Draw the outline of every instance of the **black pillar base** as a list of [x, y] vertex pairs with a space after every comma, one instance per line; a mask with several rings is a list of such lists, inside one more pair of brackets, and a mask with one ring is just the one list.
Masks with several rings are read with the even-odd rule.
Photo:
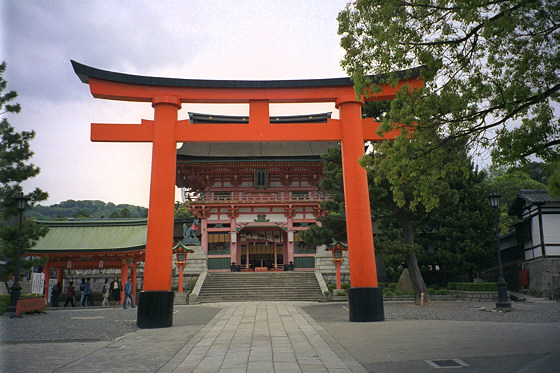
[[173, 312], [174, 292], [170, 291], [142, 291], [139, 296], [138, 301], [137, 324], [138, 328], [158, 328], [171, 327], [173, 323]]
[[348, 291], [349, 313], [350, 322], [367, 322], [384, 321], [384, 313], [382, 289], [377, 287], [364, 287], [362, 288], [350, 288]]

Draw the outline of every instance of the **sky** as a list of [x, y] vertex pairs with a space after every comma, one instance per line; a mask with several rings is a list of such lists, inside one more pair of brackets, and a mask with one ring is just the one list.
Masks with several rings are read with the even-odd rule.
[[[30, 162], [41, 168], [41, 174], [23, 183], [24, 191], [29, 192], [37, 187], [49, 193], [49, 199], [41, 205], [51, 205], [68, 199], [126, 203], [148, 207], [152, 145], [148, 143], [94, 143], [90, 141], [90, 123], [140, 123], [141, 119], [153, 119], [153, 110], [149, 103], [116, 102], [92, 98], [87, 84], [82, 84], [73, 71], [70, 60], [101, 69], [130, 74], [193, 79], [258, 80], [335, 78], [347, 76], [339, 64], [344, 54], [337, 31], [337, 16], [348, 0], [215, 1], [211, 0], [141, 1], [72, 1], [0, 0], [0, 57], [8, 64], [4, 77], [8, 83], [8, 90], [16, 90], [23, 111], [7, 117], [17, 131], [36, 130], [36, 136], [31, 145], [34, 155]], [[216, 105], [184, 104], [179, 112], [179, 119], [188, 119], [188, 111], [213, 114], [248, 115], [248, 105]], [[270, 107], [271, 115], [307, 114], [332, 111], [335, 119], [339, 115], [332, 104], [277, 105]], [[177, 189], [176, 200], [180, 200], [180, 193]]]

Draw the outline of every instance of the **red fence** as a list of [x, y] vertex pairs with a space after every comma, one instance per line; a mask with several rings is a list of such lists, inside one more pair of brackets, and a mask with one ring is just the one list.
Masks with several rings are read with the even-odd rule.
[[42, 297], [38, 298], [19, 299], [17, 302], [15, 316], [20, 316], [20, 314], [28, 312], [37, 311], [44, 313], [45, 303], [45, 299]]

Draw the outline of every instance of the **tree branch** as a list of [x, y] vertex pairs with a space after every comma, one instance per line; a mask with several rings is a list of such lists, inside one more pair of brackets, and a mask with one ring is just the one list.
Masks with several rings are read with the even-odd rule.
[[491, 23], [506, 15], [506, 14], [514, 11], [522, 7], [527, 3], [535, 2], [537, 0], [529, 0], [526, 2], [522, 2], [512, 7], [497, 14], [490, 18], [485, 22], [480, 23], [474, 27], [461, 38], [457, 39], [436, 41], [432, 42], [408, 43], [403, 43], [399, 42], [400, 45], [421, 46], [430, 46], [445, 45], [450, 44], [454, 45], [462, 43], [468, 40], [472, 36], [478, 33], [479, 30], [489, 23]]

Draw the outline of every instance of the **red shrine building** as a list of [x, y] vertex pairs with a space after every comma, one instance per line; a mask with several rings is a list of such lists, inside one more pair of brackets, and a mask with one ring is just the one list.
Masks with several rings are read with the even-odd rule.
[[[252, 142], [248, 143], [185, 143], [177, 152], [177, 169], [176, 186], [182, 189], [184, 203], [193, 215], [200, 220], [200, 243], [207, 260], [208, 271], [229, 271], [233, 264], [243, 271], [315, 270], [316, 248], [303, 243], [299, 235], [326, 213], [319, 204], [330, 197], [319, 190], [318, 184], [323, 176], [323, 162], [320, 156], [330, 147], [340, 145], [336, 142], [283, 142], [271, 143]], [[210, 115], [189, 113], [190, 123], [247, 123], [248, 117]], [[309, 115], [270, 117], [270, 123], [326, 123], [331, 113]]]

